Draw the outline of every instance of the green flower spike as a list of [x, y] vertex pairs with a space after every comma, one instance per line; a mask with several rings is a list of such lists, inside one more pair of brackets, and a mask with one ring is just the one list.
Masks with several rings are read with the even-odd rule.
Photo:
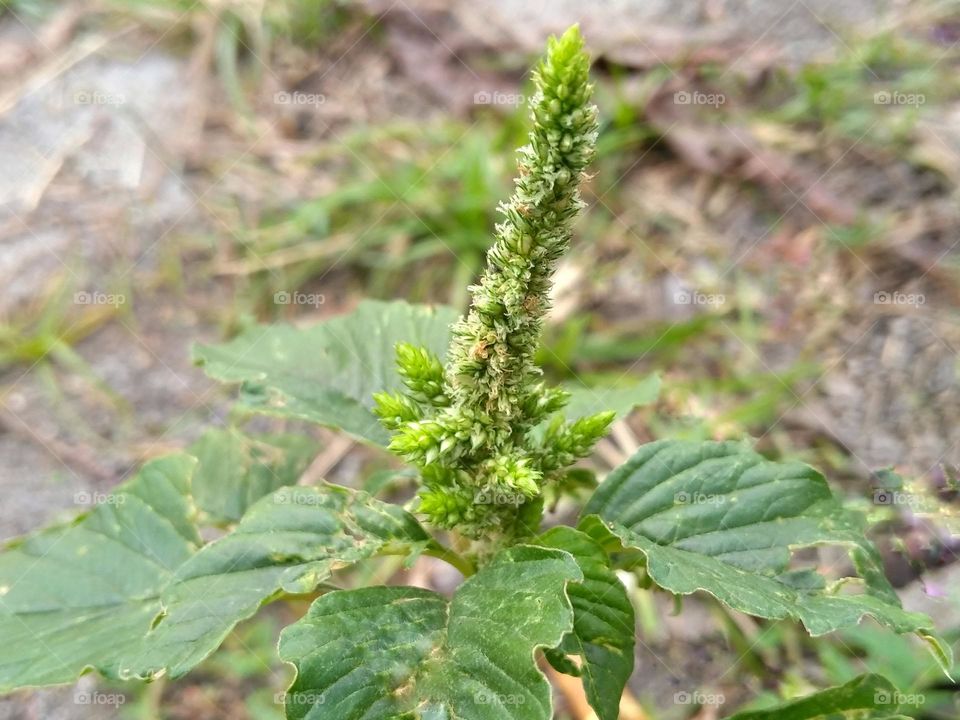
[[582, 206], [578, 185], [593, 155], [597, 132], [597, 108], [590, 103], [589, 62], [577, 26], [558, 38], [550, 38], [547, 53], [534, 72], [535, 93], [530, 104], [532, 125], [528, 144], [519, 150], [517, 187], [509, 202], [499, 207], [505, 219], [496, 226], [496, 241], [487, 254], [487, 267], [478, 284], [471, 287], [472, 301], [468, 314], [455, 324], [446, 367], [423, 349], [403, 344], [397, 347], [398, 367], [407, 389], [404, 395], [378, 395], [377, 412], [386, 427], [395, 432], [390, 449], [422, 471], [419, 511], [434, 524], [473, 539], [507, 540], [537, 531], [541, 519], [545, 484], [556, 480], [567, 466], [588, 454], [612, 421], [613, 414], [603, 413], [569, 423], [555, 416], [544, 433], [532, 434], [531, 429], [562, 409], [569, 397], [564, 391], [545, 387], [534, 359], [538, 349], [552, 281], [558, 261], [569, 248], [573, 222]]

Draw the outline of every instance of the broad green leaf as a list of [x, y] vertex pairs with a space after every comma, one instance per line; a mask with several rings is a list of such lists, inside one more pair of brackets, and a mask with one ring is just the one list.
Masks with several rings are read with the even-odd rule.
[[847, 683], [763, 710], [740, 712], [727, 720], [897, 720], [904, 717], [898, 713], [900, 693], [886, 678], [875, 674], [865, 674]]
[[372, 413], [374, 392], [398, 390], [402, 385], [395, 366], [395, 345], [401, 340], [425, 347], [443, 358], [449, 341], [449, 326], [457, 318], [453, 308], [411, 305], [404, 302], [364, 301], [350, 314], [336, 317], [306, 328], [283, 325], [256, 327], [221, 345], [198, 345], [194, 351], [195, 360], [212, 378], [229, 383], [241, 383], [240, 406], [248, 410], [302, 419], [341, 429], [359, 439], [381, 445], [389, 443], [389, 436]]
[[451, 600], [431, 591], [407, 587], [378, 587], [329, 593], [316, 601], [304, 618], [284, 630], [280, 643], [280, 657], [297, 665], [298, 675], [287, 695], [287, 717], [291, 720], [415, 720], [550, 720], [552, 713], [551, 687], [536, 665], [534, 650], [555, 647], [573, 627], [573, 613], [566, 592], [568, 583], [582, 580], [582, 574], [570, 554], [546, 548], [516, 546], [502, 552], [458, 589]]
[[215, 650], [238, 622], [251, 616], [265, 602], [283, 593], [298, 594], [311, 592], [337, 568], [382, 553], [407, 553], [423, 551], [430, 538], [412, 516], [398, 507], [375, 500], [367, 494], [328, 484], [318, 487], [285, 487], [255, 502], [231, 534], [207, 545], [181, 566], [162, 597], [163, 611], [146, 639], [146, 650], [132, 671], [145, 678], [165, 671], [173, 677], [181, 676]]
[[575, 558], [584, 576], [584, 581], [568, 586], [568, 592], [574, 612], [574, 627], [558, 648], [565, 655], [579, 655], [582, 659], [577, 675], [581, 677], [587, 698], [600, 720], [616, 720], [619, 716], [619, 701], [634, 666], [635, 625], [634, 610], [625, 588], [609, 565], [607, 555], [599, 544], [587, 535], [573, 528], [560, 526], [550, 530], [536, 540], [537, 544], [567, 551]]
[[123, 677], [128, 659], [141, 653], [141, 643], [160, 607], [159, 595], [175, 570], [191, 556], [199, 541], [192, 520], [193, 509], [188, 493], [195, 460], [187, 455], [174, 455], [146, 464], [136, 477], [116, 490], [105, 502], [74, 522], [19, 539], [0, 555], [0, 637], [4, 641], [0, 665], [0, 692], [19, 687], [67, 683], [91, 668], [111, 678]]
[[[596, 538], [609, 531], [626, 547], [638, 549], [646, 556], [647, 572], [658, 585], [679, 595], [705, 590], [734, 609], [765, 618], [798, 618], [814, 636], [858, 623], [867, 614], [898, 632], [915, 632], [927, 641], [946, 671], [950, 665], [950, 649], [937, 638], [929, 617], [904, 611], [880, 569], [876, 551], [865, 541], [863, 519], [845, 510], [833, 496], [823, 476], [803, 463], [772, 463], [740, 443], [662, 441], [646, 445], [602, 482], [585, 509], [581, 527]], [[787, 573], [793, 548], [837, 542], [848, 548], [864, 580], [852, 580], [827, 588], [811, 570]], [[860, 594], [841, 592], [843, 588], [860, 583], [866, 591]]]
[[295, 484], [317, 452], [317, 444], [307, 437], [294, 435], [274, 435], [252, 438], [233, 428], [208, 430], [188, 451], [200, 461], [193, 479], [193, 492], [197, 505], [216, 522], [236, 522], [256, 500], [281, 487]]

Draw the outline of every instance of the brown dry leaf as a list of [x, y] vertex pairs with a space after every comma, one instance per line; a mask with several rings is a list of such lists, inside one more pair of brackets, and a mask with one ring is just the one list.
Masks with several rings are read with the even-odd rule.
[[646, 108], [646, 119], [664, 134], [665, 141], [684, 162], [703, 173], [755, 183], [768, 188], [775, 197], [781, 196], [785, 211], [798, 204], [806, 207], [823, 222], [851, 226], [857, 219], [858, 207], [842, 199], [823, 183], [823, 177], [799, 166], [792, 158], [763, 144], [750, 129], [730, 119], [699, 120], [695, 114], [704, 108], [691, 104], [681, 104], [674, 101], [674, 93], [687, 89], [675, 81], [670, 81], [662, 86], [651, 98]]
[[820, 239], [822, 229], [818, 224], [798, 231], [788, 228], [776, 233], [769, 242], [763, 246], [762, 253], [772, 255], [774, 260], [786, 261], [792, 265], [802, 268], [810, 265]]
[[564, 697], [570, 715], [577, 720], [595, 720], [595, 716], [586, 699], [580, 679], [572, 676], [557, 672], [553, 668], [549, 668], [549, 673], [553, 684]]
[[[551, 667], [547, 667], [551, 682], [563, 696], [567, 706], [567, 712], [576, 720], [597, 720], [597, 717], [587, 701], [580, 678], [575, 677], [558, 672]], [[627, 688], [622, 696], [620, 704], [620, 720], [649, 720], [649, 718]]]

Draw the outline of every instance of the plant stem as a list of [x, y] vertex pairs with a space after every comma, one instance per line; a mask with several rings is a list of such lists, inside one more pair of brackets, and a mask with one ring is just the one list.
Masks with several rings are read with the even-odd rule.
[[434, 541], [423, 554], [443, 560], [457, 569], [465, 577], [469, 577], [475, 573], [476, 569], [473, 562], [453, 550], [442, 545], [438, 542]]

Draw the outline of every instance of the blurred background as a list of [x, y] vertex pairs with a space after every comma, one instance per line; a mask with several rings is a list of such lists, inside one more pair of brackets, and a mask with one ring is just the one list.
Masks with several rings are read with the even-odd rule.
[[[542, 362], [551, 378], [605, 385], [655, 372], [664, 379], [660, 399], [619, 425], [594, 462], [601, 470], [619, 463], [637, 444], [662, 437], [754, 438], [761, 452], [815, 463], [852, 503], [871, 514], [890, 575], [909, 607], [929, 611], [954, 642], [960, 637], [960, 383], [958, 379], [960, 276], [960, 2], [861, 0], [608, 0], [589, 3], [506, 0], [1, 0], [0, 25], [0, 538], [6, 540], [89, 507], [149, 458], [190, 445], [205, 428], [229, 423], [229, 395], [190, 364], [190, 345], [226, 339], [253, 322], [310, 322], [347, 311], [365, 297], [464, 304], [491, 240], [497, 202], [510, 194], [515, 148], [525, 140], [528, 70], [548, 36], [578, 21], [592, 53], [603, 129], [572, 251], [561, 267]], [[813, 644], [791, 624], [762, 623], [690, 597], [681, 623], [662, 597], [634, 588], [641, 625], [635, 674], [621, 716], [630, 720], [714, 720], [759, 695], [840, 683], [869, 668], [918, 693], [916, 718], [960, 718], [960, 695], [913, 642], [867, 626]], [[184, 681], [123, 689], [86, 677], [76, 687], [0, 698], [0, 719], [279, 719], [291, 670], [275, 658], [276, 633], [303, 608], [275, 608], [239, 628], [218, 653]], [[322, 429], [309, 428], [320, 449], [307, 472], [358, 486], [390, 461]], [[589, 719], [578, 681], [554, 677], [560, 696], [557, 718]], [[451, 581], [438, 568], [417, 566], [418, 581], [441, 588]]]

